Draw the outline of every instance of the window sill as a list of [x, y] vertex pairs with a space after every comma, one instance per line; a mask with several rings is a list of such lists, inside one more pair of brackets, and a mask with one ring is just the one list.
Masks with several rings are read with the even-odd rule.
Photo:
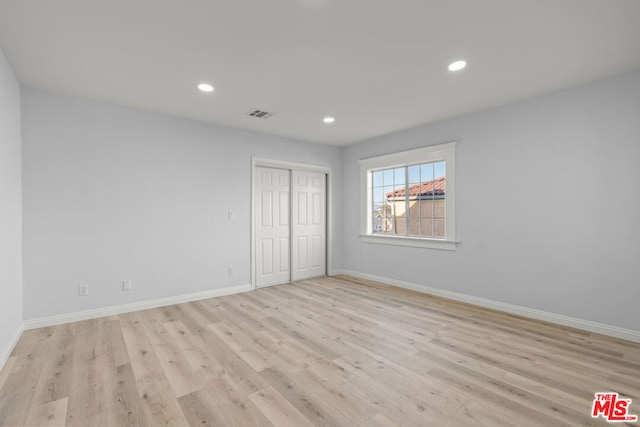
[[415, 247], [433, 249], [455, 251], [458, 242], [449, 240], [429, 239], [398, 236], [378, 235], [360, 235], [360, 240], [364, 243], [383, 244], [397, 246]]

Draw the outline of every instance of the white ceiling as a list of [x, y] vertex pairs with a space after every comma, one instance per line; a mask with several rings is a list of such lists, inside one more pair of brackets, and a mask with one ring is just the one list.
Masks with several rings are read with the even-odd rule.
[[[0, 44], [24, 86], [324, 144], [344, 145], [426, 123], [492, 107], [640, 68], [640, 0], [174, 0], [1, 0], [0, 5]], [[245, 116], [253, 107], [276, 113], [266, 121]], [[450, 61], [462, 58], [470, 65], [456, 74], [445, 69]], [[199, 82], [211, 82], [216, 89], [209, 95], [195, 89]], [[336, 122], [327, 126], [321, 119], [328, 114], [336, 117]]]

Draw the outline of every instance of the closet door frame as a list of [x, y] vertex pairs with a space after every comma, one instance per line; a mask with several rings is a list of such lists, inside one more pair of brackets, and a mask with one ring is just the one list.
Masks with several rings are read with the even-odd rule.
[[256, 207], [254, 201], [254, 195], [257, 176], [256, 167], [263, 167], [313, 172], [318, 172], [326, 175], [326, 270], [326, 274], [331, 275], [333, 270], [332, 265], [332, 243], [333, 239], [332, 226], [333, 225], [331, 187], [332, 172], [331, 167], [284, 161], [256, 157], [252, 157], [251, 176], [251, 280], [251, 285], [252, 289], [257, 289], [256, 264]]

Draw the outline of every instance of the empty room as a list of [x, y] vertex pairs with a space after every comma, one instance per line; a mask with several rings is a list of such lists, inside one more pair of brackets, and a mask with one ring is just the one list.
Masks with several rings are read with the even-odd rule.
[[0, 5], [0, 426], [565, 426], [640, 425], [640, 0], [459, 0], [453, 1], [313, 0], [179, 1], [157, 0], [1, 0]]

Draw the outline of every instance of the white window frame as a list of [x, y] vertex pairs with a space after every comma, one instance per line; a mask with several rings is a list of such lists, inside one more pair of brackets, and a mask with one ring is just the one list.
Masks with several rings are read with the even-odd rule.
[[[361, 208], [360, 229], [360, 240], [364, 243], [382, 244], [448, 250], [455, 250], [458, 242], [456, 238], [455, 209], [455, 153], [456, 141], [437, 145], [360, 160], [360, 204]], [[428, 163], [438, 162], [439, 161], [446, 161], [446, 186], [445, 209], [446, 222], [445, 229], [445, 239], [411, 236], [404, 236], [372, 234], [372, 215], [370, 211], [372, 204], [372, 171]]]

